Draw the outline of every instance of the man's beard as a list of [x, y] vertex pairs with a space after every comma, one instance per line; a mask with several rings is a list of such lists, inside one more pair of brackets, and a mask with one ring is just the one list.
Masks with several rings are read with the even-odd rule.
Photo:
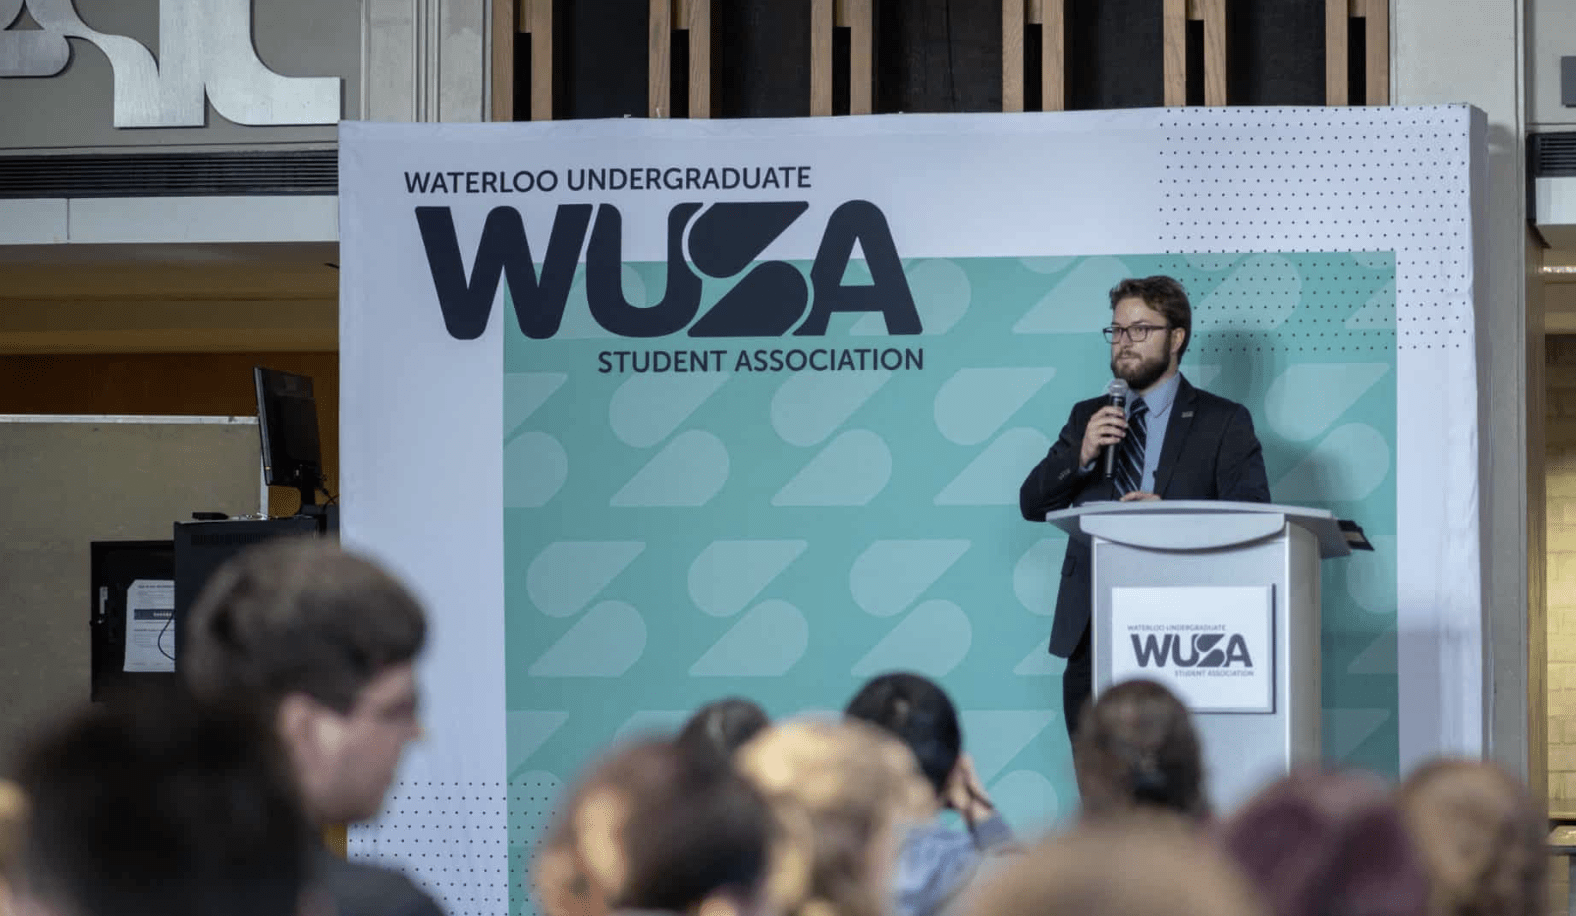
[[1121, 363], [1115, 356], [1110, 363], [1112, 374], [1126, 382], [1131, 390], [1138, 392], [1144, 391], [1159, 381], [1170, 367], [1169, 356], [1149, 358], [1141, 354], [1134, 354], [1137, 358], [1136, 362]]

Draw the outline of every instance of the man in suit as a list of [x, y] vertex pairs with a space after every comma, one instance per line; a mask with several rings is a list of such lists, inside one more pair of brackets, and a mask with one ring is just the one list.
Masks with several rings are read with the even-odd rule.
[[[1125, 410], [1110, 406], [1105, 396], [1078, 402], [1057, 440], [1020, 486], [1020, 508], [1026, 520], [1043, 521], [1046, 513], [1090, 502], [1170, 499], [1270, 502], [1261, 448], [1248, 410], [1242, 405], [1195, 388], [1179, 372], [1179, 363], [1191, 340], [1191, 309], [1184, 287], [1171, 277], [1122, 280], [1109, 294], [1114, 318], [1104, 332], [1111, 345], [1111, 371], [1132, 390]], [[1091, 588], [1090, 551], [1087, 542], [1068, 540], [1048, 651], [1068, 660], [1063, 679], [1064, 714], [1069, 735], [1075, 733], [1078, 717], [1092, 690], [1092, 661], [1090, 655]], [[1110, 479], [1103, 475], [1100, 459], [1105, 446], [1117, 447], [1116, 470]]]

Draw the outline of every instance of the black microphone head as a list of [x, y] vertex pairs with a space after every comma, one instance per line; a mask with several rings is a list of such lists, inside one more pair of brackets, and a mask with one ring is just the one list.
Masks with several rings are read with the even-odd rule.
[[1119, 378], [1111, 380], [1107, 388], [1107, 395], [1112, 405], [1125, 406], [1130, 393], [1128, 384], [1125, 380]]

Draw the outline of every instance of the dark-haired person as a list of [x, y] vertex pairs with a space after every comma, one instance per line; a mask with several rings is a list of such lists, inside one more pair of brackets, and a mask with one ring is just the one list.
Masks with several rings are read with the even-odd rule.
[[1263, 788], [1217, 830], [1219, 841], [1258, 888], [1274, 916], [1432, 916], [1430, 876], [1421, 853], [1388, 786], [1370, 773], [1310, 770], [1291, 773]]
[[736, 750], [771, 724], [769, 717], [759, 705], [750, 700], [739, 697], [727, 697], [707, 704], [696, 711], [681, 728], [677, 739], [679, 743], [697, 752], [710, 753], [722, 759], [731, 759]]
[[764, 907], [773, 823], [767, 801], [727, 759], [668, 740], [646, 740], [613, 750], [589, 766], [553, 824], [532, 878], [539, 906], [547, 916], [584, 916], [608, 912], [687, 914], [694, 916], [754, 916]]
[[15, 913], [23, 916], [331, 916], [333, 912], [308, 887], [314, 832], [301, 810], [290, 770], [268, 727], [250, 711], [198, 704], [184, 691], [159, 689], [80, 710], [53, 724], [25, 745], [16, 768], [16, 780], [27, 800], [27, 820], [15, 864]]
[[[405, 747], [420, 735], [414, 663], [426, 639], [426, 616], [414, 596], [383, 568], [322, 538], [274, 540], [246, 549], [215, 572], [192, 607], [180, 651], [186, 683], [203, 699], [253, 703], [274, 726], [287, 752], [309, 817], [321, 827], [371, 819], [380, 810]], [[314, 861], [317, 882], [327, 890], [342, 916], [440, 916], [439, 906], [400, 872], [340, 858], [321, 848]]]
[[1074, 762], [1083, 815], [1088, 820], [1152, 809], [1201, 823], [1209, 817], [1209, 807], [1205, 794], [1200, 744], [1189, 711], [1173, 693], [1158, 682], [1131, 679], [1110, 687], [1084, 714], [1074, 744]]
[[844, 716], [872, 724], [899, 739], [911, 751], [935, 794], [935, 811], [950, 809], [959, 813], [967, 827], [967, 833], [949, 827], [937, 820], [911, 828], [904, 836], [894, 878], [894, 911], [897, 916], [927, 916], [945, 908], [975, 876], [984, 855], [990, 850], [1007, 847], [1013, 839], [1010, 828], [996, 810], [977, 777], [970, 758], [962, 751], [962, 732], [954, 704], [941, 686], [918, 674], [899, 672], [880, 675], [867, 682], [846, 706]]
[[[1078, 402], [1048, 454], [1029, 473], [1020, 488], [1020, 509], [1025, 520], [1043, 522], [1046, 513], [1090, 502], [1169, 499], [1270, 502], [1261, 447], [1246, 407], [1193, 387], [1179, 372], [1179, 364], [1191, 340], [1192, 312], [1185, 290], [1175, 278], [1155, 276], [1123, 281], [1110, 291], [1112, 322], [1104, 331], [1110, 346], [1110, 372], [1127, 383], [1131, 392], [1125, 411], [1109, 405], [1103, 396]], [[1088, 543], [1079, 539], [1068, 539], [1048, 650], [1068, 661], [1062, 682], [1064, 714], [1069, 735], [1075, 734], [1079, 715], [1093, 687], [1089, 635], [1092, 584]], [[1106, 445], [1118, 447], [1114, 477], [1106, 479], [1099, 459]]]

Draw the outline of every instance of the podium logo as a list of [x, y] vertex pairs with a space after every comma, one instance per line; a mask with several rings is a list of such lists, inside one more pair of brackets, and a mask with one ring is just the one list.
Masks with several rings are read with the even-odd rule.
[[[520, 331], [530, 339], [549, 339], [558, 333], [583, 250], [585, 298], [592, 318], [606, 331], [625, 338], [655, 338], [682, 332], [693, 338], [735, 338], [825, 335], [831, 314], [881, 312], [889, 335], [918, 335], [924, 330], [884, 213], [868, 200], [843, 202], [829, 215], [807, 279], [798, 267], [781, 260], [755, 260], [810, 207], [803, 201], [726, 202], [706, 208], [695, 202], [678, 204], [667, 213], [666, 284], [661, 300], [649, 305], [628, 302], [622, 286], [624, 237], [622, 213], [612, 204], [559, 204], [540, 259], [534, 258], [519, 209], [502, 205], [489, 211], [467, 273], [450, 206], [417, 206], [415, 215], [447, 333], [457, 340], [476, 340], [487, 328], [500, 280], [506, 283]], [[857, 248], [863, 255], [871, 282], [846, 284], [842, 281]], [[701, 308], [707, 279], [736, 280], [703, 314]]]
[[1253, 663], [1245, 638], [1239, 634], [1215, 633], [1202, 633], [1189, 636], [1173, 633], [1158, 635], [1152, 633], [1140, 635], [1130, 634], [1135, 655], [1140, 668], [1231, 669], [1253, 669]]

